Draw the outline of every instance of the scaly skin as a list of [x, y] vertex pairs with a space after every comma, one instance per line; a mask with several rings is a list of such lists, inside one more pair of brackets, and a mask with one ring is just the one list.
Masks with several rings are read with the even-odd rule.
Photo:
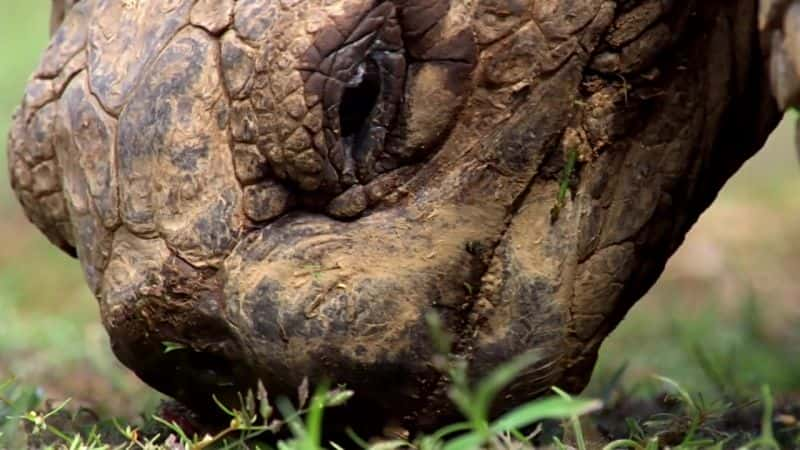
[[[362, 413], [370, 424], [399, 419], [411, 427], [432, 427], [454, 413], [446, 398], [445, 381], [431, 367], [432, 350], [423, 316], [436, 310], [457, 339], [455, 351], [469, 360], [475, 377], [513, 355], [535, 348], [542, 358], [512, 385], [497, 408], [508, 408], [556, 384], [576, 392], [586, 384], [602, 340], [657, 278], [670, 254], [728, 177], [761, 145], [779, 116], [762, 65], [755, 0], [575, 0], [81, 0], [68, 11], [27, 90], [11, 132], [9, 158], [13, 185], [28, 215], [53, 243], [79, 256], [118, 357], [148, 383], [194, 407], [207, 407], [212, 392], [228, 400], [260, 378], [272, 393], [290, 393], [304, 376], [346, 383], [359, 394], [347, 413]], [[579, 165], [567, 180], [562, 173], [565, 160], [576, 151]], [[162, 341], [182, 342], [189, 349], [164, 354]], [[558, 192], [566, 181], [570, 186], [561, 206]], [[761, 29], [775, 29], [768, 19]]]

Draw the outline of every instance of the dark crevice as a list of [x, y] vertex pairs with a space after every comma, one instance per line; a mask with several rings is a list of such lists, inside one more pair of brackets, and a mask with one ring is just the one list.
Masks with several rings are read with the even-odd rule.
[[[470, 246], [466, 249], [472, 256], [473, 260], [480, 266], [480, 271], [467, 282], [474, 288], [469, 288], [465, 294], [464, 307], [458, 310], [456, 320], [460, 322], [461, 331], [456, 333], [451, 354], [458, 355], [468, 361], [471, 357], [470, 352], [473, 348], [477, 331], [481, 323], [480, 318], [473, 317], [477, 303], [484, 291], [483, 279], [492, 269], [492, 263], [497, 258], [499, 249], [506, 240], [513, 223], [513, 219], [521, 209], [536, 183], [542, 179], [540, 169], [542, 165], [549, 155], [557, 150], [559, 141], [563, 130], [558, 134], [559, 140], [554, 140], [542, 147], [545, 154], [538, 163], [521, 191], [516, 195], [507, 209], [504, 225], [496, 238], [481, 246], [480, 250], [476, 251]], [[444, 398], [444, 390], [449, 385], [445, 375], [441, 374], [430, 390], [422, 398], [428, 399], [437, 408], [436, 400]]]
[[354, 138], [357, 142], [367, 127], [371, 113], [375, 107], [381, 90], [381, 80], [380, 69], [374, 61], [368, 60], [363, 64], [364, 70], [357, 77], [354, 84], [347, 86], [344, 90], [339, 110], [341, 133], [342, 139]]
[[447, 64], [460, 65], [464, 65], [470, 67], [474, 66], [475, 63], [466, 59], [458, 58], [445, 58], [441, 57], [429, 58], [416, 57], [406, 51], [405, 57], [409, 65], [419, 63], [423, 64], [432, 63]]

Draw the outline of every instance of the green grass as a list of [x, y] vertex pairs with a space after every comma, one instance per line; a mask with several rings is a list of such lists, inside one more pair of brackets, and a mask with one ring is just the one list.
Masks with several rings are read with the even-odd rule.
[[761, 384], [769, 384], [779, 392], [800, 392], [800, 360], [797, 356], [797, 349], [800, 345], [800, 328], [793, 327], [781, 334], [780, 338], [770, 337], [768, 326], [759, 315], [759, 307], [751, 300], [743, 301], [741, 312], [731, 317], [726, 317], [711, 302], [698, 313], [690, 316], [682, 315], [678, 305], [651, 312], [658, 315], [649, 321], [642, 318], [624, 321], [604, 345], [589, 392], [600, 394], [612, 379], [622, 364], [627, 364], [628, 370], [623, 381], [631, 392], [652, 395], [654, 388], [651, 375], [665, 374], [688, 385], [694, 390], [720, 397], [729, 396], [740, 398], [757, 393]]
[[[775, 424], [775, 403], [769, 386], [761, 386], [759, 410], [753, 410], [752, 404], [712, 401], [691, 393], [679, 383], [666, 377], [653, 378], [667, 391], [663, 408], [654, 413], [624, 416], [629, 428], [616, 438], [609, 432], [598, 440], [596, 423], [605, 415], [618, 415], [617, 405], [609, 401], [605, 405], [599, 400], [575, 398], [554, 386], [554, 394], [533, 400], [495, 417], [489, 415], [492, 402], [506, 386], [538, 359], [534, 353], [524, 354], [501, 366], [474, 385], [468, 381], [466, 362], [448, 351], [437, 356], [437, 368], [450, 380], [449, 396], [465, 419], [428, 434], [373, 437], [368, 440], [351, 430], [347, 432], [348, 442], [328, 440], [323, 421], [325, 409], [344, 405], [355, 393], [343, 387], [330, 389], [322, 383], [310, 397], [307, 380], [299, 387], [296, 403], [283, 396], [272, 402], [263, 385], [240, 396], [240, 408], [231, 408], [218, 402], [219, 408], [230, 418], [227, 424], [198, 430], [195, 425], [180, 425], [185, 419], [168, 419], [153, 413], [136, 422], [94, 416], [90, 421], [81, 421], [80, 410], [69, 412], [67, 400], [55, 405], [43, 403], [41, 392], [10, 382], [0, 385], [0, 442], [17, 447], [95, 449], [184, 449], [201, 450], [210, 448], [241, 449], [315, 450], [353, 448], [372, 450], [412, 449], [419, 450], [533, 449], [538, 448], [579, 449], [626, 449], [647, 450], [666, 447], [683, 450], [734, 447], [744, 449], [780, 449], [800, 443], [800, 427]], [[759, 418], [756, 424], [748, 427], [746, 415]], [[550, 423], [551, 432], [543, 433], [544, 423]]]

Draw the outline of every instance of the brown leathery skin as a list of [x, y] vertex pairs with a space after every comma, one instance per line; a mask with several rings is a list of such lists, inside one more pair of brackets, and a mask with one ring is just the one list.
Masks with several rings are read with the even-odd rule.
[[50, 30], [51, 36], [60, 26], [72, 8], [79, 0], [53, 0], [52, 3], [51, 13]]
[[793, 0], [765, 0], [760, 3], [758, 26], [761, 33], [761, 41], [762, 47], [768, 56], [767, 63], [772, 91], [782, 110], [800, 105], [800, 2]]
[[[497, 407], [506, 408], [558, 385], [577, 392], [586, 384], [602, 340], [657, 278], [667, 259], [728, 177], [760, 146], [778, 117], [769, 82], [781, 101], [794, 95], [795, 72], [762, 69], [762, 51], [769, 53], [769, 66], [790, 67], [798, 54], [785, 23], [795, 17], [792, 2], [763, 2], [760, 14], [754, 0], [669, 1], [551, 0], [81, 0], [69, 8], [27, 90], [9, 136], [11, 182], [29, 218], [54, 244], [79, 256], [118, 357], [148, 383], [198, 409], [210, 406], [210, 392], [229, 399], [261, 378], [271, 394], [291, 393], [305, 376], [345, 383], [358, 392], [350, 411], [380, 422], [397, 419], [412, 427], [432, 427], [455, 412], [446, 397], [446, 381], [431, 368], [432, 348], [423, 316], [436, 310], [457, 339], [454, 351], [468, 359], [476, 378], [516, 354], [535, 348], [542, 358], [511, 386]], [[562, 167], [572, 151], [579, 155], [578, 169], [565, 180]], [[163, 341], [181, 342], [187, 349], [163, 354]], [[559, 208], [559, 191], [565, 181], [570, 189]]]

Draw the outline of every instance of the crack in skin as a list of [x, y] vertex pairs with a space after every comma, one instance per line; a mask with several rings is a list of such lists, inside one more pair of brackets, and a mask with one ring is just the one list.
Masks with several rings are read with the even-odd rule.
[[[97, 298], [116, 355], [145, 381], [195, 408], [208, 411], [207, 392], [235, 404], [237, 391], [261, 380], [275, 393], [291, 392], [305, 375], [348, 383], [359, 394], [348, 410], [376, 428], [394, 419], [414, 428], [431, 428], [455, 413], [448, 401], [443, 377], [433, 371], [424, 314], [436, 310], [458, 340], [455, 351], [472, 363], [472, 376], [479, 377], [504, 360], [530, 349], [538, 350], [543, 358], [511, 385], [497, 406], [498, 412], [541, 393], [554, 383], [575, 392], [585, 385], [601, 341], [652, 283], [693, 222], [728, 177], [760, 145], [778, 116], [767, 92], [767, 73], [757, 67], [765, 51], [774, 70], [769, 80], [782, 104], [795, 98], [791, 66], [798, 53], [781, 37], [795, 32], [781, 24], [800, 15], [800, 2], [762, 2], [759, 47], [755, 5], [747, 1], [644, 0], [624, 3], [600, 0], [428, 0], [278, 0], [151, 0], [120, 11], [112, 0], [82, 0], [69, 8], [14, 120], [9, 141], [10, 180], [29, 218], [59, 247], [78, 256]], [[552, 219], [565, 153], [577, 151], [579, 164], [560, 214]], [[161, 353], [161, 340], [185, 343], [185, 355]]]

